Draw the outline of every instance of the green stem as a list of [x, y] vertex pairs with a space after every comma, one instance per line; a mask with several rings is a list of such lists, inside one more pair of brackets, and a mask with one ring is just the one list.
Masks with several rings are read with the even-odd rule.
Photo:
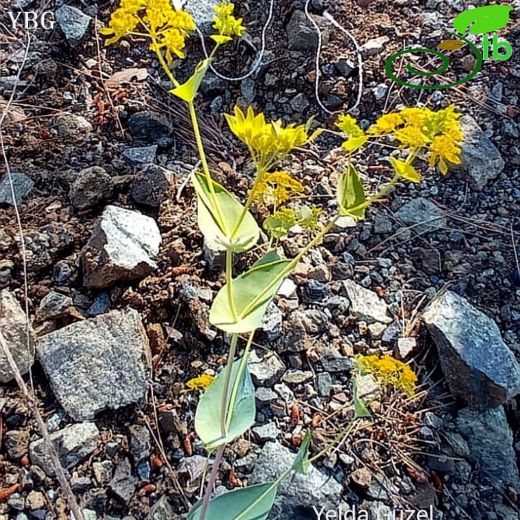
[[236, 353], [238, 338], [238, 334], [232, 334], [231, 339], [230, 349], [225, 370], [223, 394], [222, 398], [221, 407], [220, 420], [221, 434], [224, 439], [227, 435], [227, 422], [228, 400], [233, 364]]
[[233, 415], [240, 387], [240, 383], [242, 379], [243, 374], [247, 367], [250, 350], [253, 342], [255, 331], [252, 331], [249, 336], [241, 361], [241, 363], [239, 367], [238, 374], [234, 382], [227, 412], [227, 416], [226, 427], [229, 428]]
[[233, 270], [232, 272], [233, 264], [233, 254], [232, 250], [228, 248], [226, 251], [226, 272], [225, 270], [226, 284], [228, 301], [232, 314], [234, 322], [238, 320], [238, 317], [235, 305], [233, 291]]

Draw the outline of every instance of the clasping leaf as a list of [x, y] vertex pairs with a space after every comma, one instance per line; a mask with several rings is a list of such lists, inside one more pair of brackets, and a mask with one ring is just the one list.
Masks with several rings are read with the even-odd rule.
[[364, 205], [366, 199], [363, 184], [357, 172], [353, 166], [349, 166], [345, 171], [342, 176], [339, 183], [337, 193], [337, 199], [341, 216], [349, 216], [358, 219], [364, 219], [366, 207]]
[[206, 59], [199, 63], [193, 75], [184, 83], [169, 91], [170, 93], [189, 103], [193, 102], [197, 94], [206, 73], [211, 63], [211, 59]]

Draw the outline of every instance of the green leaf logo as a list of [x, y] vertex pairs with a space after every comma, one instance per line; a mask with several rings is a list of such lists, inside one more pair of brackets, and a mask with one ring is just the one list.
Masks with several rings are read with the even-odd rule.
[[491, 5], [468, 10], [461, 13], [454, 19], [453, 24], [455, 29], [461, 34], [465, 34], [468, 29], [470, 33], [475, 35], [498, 31], [507, 24], [513, 7], [508, 5]]

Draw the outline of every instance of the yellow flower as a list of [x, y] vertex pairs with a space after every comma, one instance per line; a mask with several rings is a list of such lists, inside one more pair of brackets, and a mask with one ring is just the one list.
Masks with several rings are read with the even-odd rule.
[[392, 386], [405, 392], [409, 397], [413, 397], [418, 379], [414, 371], [406, 364], [388, 355], [380, 356], [371, 355], [367, 356], [356, 356], [356, 368], [363, 374], [372, 374], [381, 384]]
[[181, 58], [185, 57], [184, 51], [185, 43], [190, 31], [195, 30], [196, 26], [192, 16], [187, 12], [175, 9], [168, 0], [121, 0], [119, 8], [112, 14], [108, 27], [102, 28], [101, 33], [107, 36], [112, 36], [106, 41], [107, 45], [117, 42], [122, 38], [132, 34], [140, 23], [146, 34], [152, 39], [150, 49], [157, 53], [164, 51], [167, 62], [171, 63], [175, 56]]
[[289, 124], [285, 126], [280, 120], [268, 123], [262, 113], [256, 115], [250, 106], [245, 114], [237, 105], [234, 110], [234, 115], [226, 114], [226, 120], [232, 132], [243, 142], [247, 145], [255, 162], [260, 169], [267, 169], [294, 149], [308, 143], [317, 136], [319, 132], [308, 135], [308, 125], [301, 125]]
[[219, 33], [211, 37], [219, 44], [225, 43], [231, 40], [234, 36], [241, 37], [246, 29], [243, 23], [243, 18], [236, 18], [233, 13], [234, 11], [234, 3], [223, 2], [222, 4], [216, 5], [214, 9], [215, 11], [213, 28]]
[[301, 183], [286, 172], [282, 171], [278, 171], [265, 174], [259, 181], [253, 194], [254, 200], [268, 204], [273, 204], [277, 206], [286, 202], [294, 195], [304, 192], [304, 187]]
[[400, 110], [400, 115], [403, 119], [405, 123], [415, 126], [420, 127], [424, 124], [426, 118], [430, 116], [432, 112], [430, 109], [424, 108], [412, 107], [408, 107]]
[[377, 121], [376, 124], [371, 127], [368, 131], [369, 134], [376, 134], [376, 135], [389, 133], [394, 131], [397, 128], [404, 123], [404, 121], [400, 114], [396, 113], [383, 114]]
[[208, 374], [203, 374], [199, 376], [191, 379], [186, 383], [189, 389], [194, 390], [199, 390], [203, 391], [207, 389], [214, 381], [215, 377]]
[[115, 43], [135, 29], [139, 23], [139, 19], [131, 12], [120, 9], [118, 9], [112, 13], [108, 27], [105, 27], [100, 30], [101, 34], [112, 37], [107, 39], [105, 44], [108, 45]]
[[435, 137], [430, 146], [429, 166], [438, 166], [441, 173], [445, 176], [448, 172], [448, 162], [459, 166], [461, 163], [461, 148], [447, 135], [442, 135]]
[[362, 147], [368, 139], [368, 137], [365, 133], [359, 126], [354, 118], [349, 115], [341, 115], [338, 119], [336, 126], [349, 138], [343, 144], [342, 146], [346, 151], [351, 153]]
[[423, 146], [429, 142], [428, 137], [422, 132], [420, 127], [414, 125], [412, 126], [407, 126], [394, 132], [394, 135], [397, 140], [401, 142], [403, 148], [417, 148]]
[[414, 168], [412, 164], [395, 158], [396, 157], [388, 157], [396, 173], [400, 176], [412, 182], [417, 183], [421, 183], [421, 174]]

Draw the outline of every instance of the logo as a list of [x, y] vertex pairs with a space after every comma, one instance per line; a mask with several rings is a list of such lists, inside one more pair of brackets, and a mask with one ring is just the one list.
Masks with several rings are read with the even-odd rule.
[[40, 14], [35, 11], [21, 11], [17, 13], [10, 11], [9, 10], [8, 15], [11, 22], [11, 27], [13, 31], [21, 27], [25, 30], [32, 30], [40, 28], [47, 30], [53, 29], [55, 24], [54, 13], [51, 11], [45, 11]]
[[[401, 85], [418, 89], [445, 89], [457, 86], [470, 81], [482, 68], [484, 61], [506, 61], [513, 55], [513, 48], [507, 40], [500, 40], [495, 33], [491, 37], [488, 33], [498, 31], [508, 23], [512, 7], [505, 5], [491, 5], [468, 10], [459, 14], [453, 21], [453, 26], [456, 32], [446, 31], [455, 38], [444, 40], [436, 46], [440, 50], [425, 48], [404, 49], [390, 56], [385, 63], [385, 71], [390, 78]], [[421, 78], [428, 78], [448, 72], [450, 65], [450, 56], [443, 52], [453, 53], [467, 47], [475, 58], [475, 64], [472, 70], [462, 79], [446, 84], [427, 85], [414, 83], [412, 79], [406, 80], [398, 77], [394, 70], [394, 64], [398, 58], [410, 54], [426, 54], [441, 60], [441, 64], [433, 71], [419, 69], [410, 64], [406, 64], [404, 68], [409, 74]], [[471, 35], [482, 35], [481, 48], [475, 43], [470, 40]]]

